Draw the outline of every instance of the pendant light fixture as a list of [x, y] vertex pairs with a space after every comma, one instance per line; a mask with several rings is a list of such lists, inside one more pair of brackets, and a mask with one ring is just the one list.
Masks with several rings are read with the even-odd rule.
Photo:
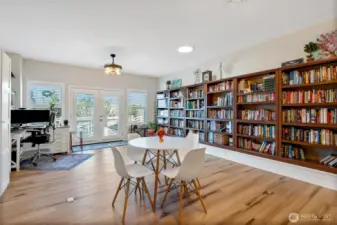
[[110, 64], [106, 64], [104, 67], [105, 73], [109, 75], [122, 75], [121, 70], [122, 72], [122, 66], [119, 65], [114, 63], [114, 60], [116, 56], [115, 54], [111, 54], [110, 56], [112, 57], [112, 63]]

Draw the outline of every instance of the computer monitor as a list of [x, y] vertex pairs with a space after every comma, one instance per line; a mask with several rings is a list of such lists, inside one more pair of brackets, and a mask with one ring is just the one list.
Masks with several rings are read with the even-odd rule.
[[32, 123], [45, 122], [49, 122], [50, 114], [50, 110], [11, 110], [11, 124], [23, 124]]

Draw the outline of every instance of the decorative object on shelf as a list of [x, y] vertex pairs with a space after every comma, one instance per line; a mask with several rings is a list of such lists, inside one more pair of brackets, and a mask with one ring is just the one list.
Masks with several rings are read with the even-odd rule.
[[220, 79], [224, 78], [223, 77], [223, 66], [221, 61], [219, 65], [219, 69]]
[[209, 71], [204, 71], [202, 74], [202, 81], [205, 82], [212, 81], [212, 71], [211, 71], [207, 70]]
[[282, 85], [287, 86], [285, 85], [289, 85], [289, 77], [287, 73], [282, 73]]
[[314, 61], [313, 54], [315, 52], [318, 50], [319, 50], [319, 48], [317, 44], [318, 43], [310, 42], [304, 46], [304, 52], [308, 53], [310, 55], [307, 55], [307, 60], [308, 62], [313, 61]]
[[172, 89], [176, 89], [181, 87], [182, 83], [182, 79], [174, 79], [176, 80], [172, 80]]
[[195, 84], [201, 83], [200, 76], [201, 78], [201, 70], [200, 69], [196, 69], [194, 72], [195, 80]]
[[164, 140], [164, 138], [163, 138], [165, 134], [165, 132], [164, 128], [160, 128], [157, 133], [157, 134], [159, 138], [159, 142], [163, 142]]
[[248, 85], [248, 84], [247, 80], [243, 79], [239, 81], [238, 88], [239, 91], [243, 91], [249, 88]]
[[106, 74], [111, 75], [122, 75], [122, 66], [114, 63], [114, 58], [117, 56], [114, 54], [109, 55], [112, 57], [112, 63], [110, 64], [105, 64], [104, 66], [104, 70]]
[[169, 80], [167, 81], [166, 82], [166, 86], [167, 90], [170, 90], [171, 86], [171, 81]]
[[304, 63], [304, 58], [300, 58], [296, 59], [284, 62], [280, 65], [283, 67], [286, 66], [295, 65], [299, 64]]
[[154, 136], [157, 128], [157, 124], [154, 122], [150, 122], [152, 121], [148, 122], [148, 126], [147, 135], [150, 136]]
[[64, 126], [68, 126], [69, 122], [68, 120], [64, 120], [63, 123]]
[[321, 56], [323, 56], [323, 58], [333, 57], [337, 57], [337, 30], [335, 30], [333, 31], [325, 34], [321, 34], [319, 38], [317, 38], [317, 44], [318, 48], [321, 50]]

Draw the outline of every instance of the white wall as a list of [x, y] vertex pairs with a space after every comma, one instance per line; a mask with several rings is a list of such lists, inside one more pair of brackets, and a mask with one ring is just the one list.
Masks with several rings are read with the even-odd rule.
[[[65, 88], [65, 106], [67, 110], [65, 112], [64, 118], [68, 118], [69, 102], [69, 86], [75, 86], [108, 89], [116, 89], [123, 90], [126, 95], [127, 89], [147, 90], [148, 104], [148, 109], [147, 114], [148, 120], [152, 121], [154, 117], [155, 97], [156, 90], [158, 89], [157, 84], [157, 78], [142, 76], [127, 75], [119, 76], [106, 76], [103, 71], [103, 69], [93, 69], [74, 66], [39, 61], [27, 59], [24, 59], [23, 64], [23, 91], [24, 95], [23, 98], [23, 106], [27, 108], [27, 82], [32, 81], [40, 81], [60, 83], [64, 84]], [[126, 124], [126, 116], [124, 116], [124, 124]]]
[[[194, 69], [199, 69], [202, 71], [211, 70], [217, 75], [217, 79], [219, 79], [219, 63], [222, 62], [223, 66], [223, 73], [224, 77], [229, 77], [280, 67], [281, 63], [290, 60], [305, 57], [305, 53], [303, 51], [304, 45], [311, 41], [314, 41], [316, 37], [322, 33], [328, 32], [337, 29], [337, 20], [331, 20], [299, 31], [291, 34], [256, 45], [238, 52], [216, 58], [190, 68], [182, 70], [161, 78], [157, 81], [160, 89], [165, 89], [165, 84], [167, 80], [178, 79], [182, 78], [182, 84], [185, 85], [194, 84], [195, 81], [193, 73]], [[224, 45], [230, 45], [230, 43], [224, 43]]]

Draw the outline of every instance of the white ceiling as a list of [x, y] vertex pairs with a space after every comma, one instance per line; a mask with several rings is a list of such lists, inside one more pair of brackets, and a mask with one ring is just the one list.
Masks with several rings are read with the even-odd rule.
[[[222, 55], [280, 36], [317, 23], [337, 17], [337, 0], [247, 0], [243, 3], [228, 3], [228, 0], [0, 0], [0, 46], [9, 51], [18, 53], [27, 58], [89, 67], [100, 68], [106, 63], [110, 61], [109, 53], [117, 53], [116, 62], [124, 67], [124, 72], [142, 75], [162, 76]], [[180, 46], [187, 44], [195, 46], [195, 51], [190, 54], [180, 54], [175, 50]]]

